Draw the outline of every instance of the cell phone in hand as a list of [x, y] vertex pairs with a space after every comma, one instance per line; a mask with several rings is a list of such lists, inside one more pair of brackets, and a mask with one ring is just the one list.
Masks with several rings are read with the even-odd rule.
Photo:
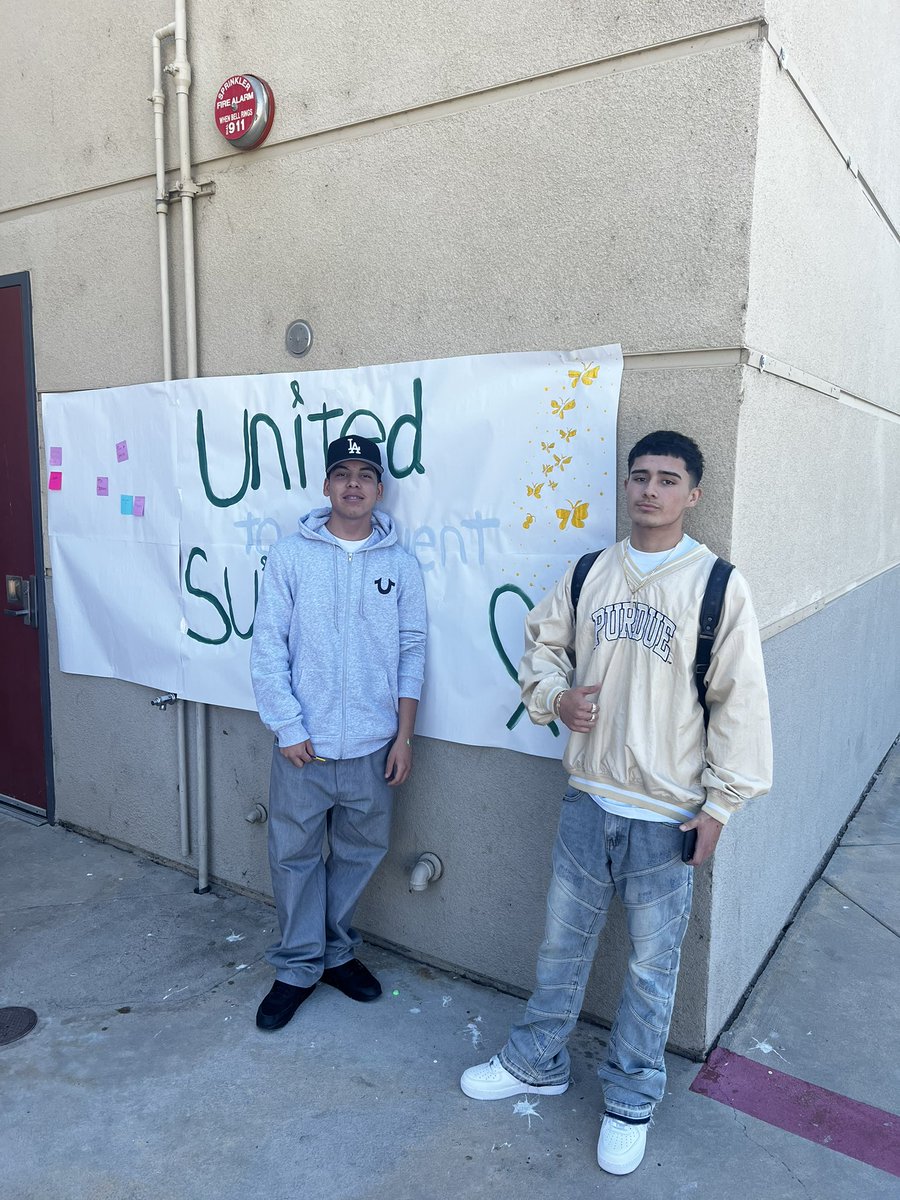
[[697, 829], [691, 829], [683, 833], [682, 850], [681, 858], [683, 863], [688, 863], [693, 857], [696, 846], [697, 838]]

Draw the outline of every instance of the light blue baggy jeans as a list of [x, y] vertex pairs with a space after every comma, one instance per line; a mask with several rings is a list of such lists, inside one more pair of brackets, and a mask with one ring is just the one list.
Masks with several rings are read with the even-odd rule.
[[[282, 756], [276, 744], [270, 776], [268, 841], [271, 876], [281, 939], [267, 950], [266, 958], [276, 969], [276, 979], [295, 986], [312, 987], [326, 968], [337, 967], [350, 960], [361, 939], [351, 923], [357, 902], [388, 847], [391, 815], [392, 790], [384, 778], [388, 745], [369, 755], [352, 759], [311, 762], [299, 769]], [[330, 851], [326, 861], [323, 850], [326, 832]]]
[[528, 1003], [523, 1023], [513, 1027], [499, 1058], [507, 1070], [524, 1082], [534, 1085], [563, 1083], [569, 1079], [570, 1062], [566, 1042], [578, 1018], [597, 945], [613, 897], [617, 892], [624, 904], [630, 941], [628, 968], [604, 1063], [599, 1069], [607, 1113], [635, 1120], [647, 1119], [665, 1092], [664, 1050], [671, 1020], [682, 942], [690, 913], [693, 873], [681, 860], [682, 834], [677, 825], [620, 817], [606, 812], [588, 795], [572, 788], [565, 794], [553, 856], [553, 875], [548, 896], [545, 936], [539, 951], [536, 989]]

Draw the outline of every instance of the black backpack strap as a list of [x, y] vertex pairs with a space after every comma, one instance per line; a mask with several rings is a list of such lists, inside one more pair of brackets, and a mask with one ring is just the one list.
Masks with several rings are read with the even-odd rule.
[[695, 675], [698, 697], [704, 713], [704, 724], [708, 726], [709, 712], [706, 702], [706, 677], [711, 661], [712, 647], [721, 616], [727, 584], [734, 565], [721, 558], [717, 558], [709, 575], [700, 610], [698, 636], [695, 666]]
[[573, 610], [573, 624], [577, 609], [578, 603], [584, 582], [592, 566], [604, 548], [584, 554], [577, 562], [572, 575], [570, 590], [571, 602]]

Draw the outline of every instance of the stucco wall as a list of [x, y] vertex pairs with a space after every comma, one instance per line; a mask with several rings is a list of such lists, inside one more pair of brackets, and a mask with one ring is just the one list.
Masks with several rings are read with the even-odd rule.
[[[746, 345], [780, 362], [775, 369], [809, 373], [813, 387], [749, 369], [744, 372], [735, 477], [732, 554], [750, 581], [761, 625], [770, 636], [765, 645], [775, 740], [775, 784], [771, 795], [737, 816], [722, 839], [714, 864], [707, 1036], [713, 1038], [748, 984], [797, 900], [798, 890], [814, 871], [900, 727], [896, 624], [900, 540], [891, 480], [900, 451], [899, 395], [892, 358], [900, 326], [900, 243], [872, 198], [897, 219], [898, 160], [889, 147], [896, 134], [898, 25], [891, 5], [868, 3], [850, 17], [845, 7], [797, 0], [771, 0], [767, 7], [772, 43], [786, 48], [796, 80], [780, 68], [771, 47], [763, 55], [753, 207]], [[831, 125], [864, 174], [861, 181], [847, 167], [810, 105]]]
[[[235, 154], [212, 128], [213, 97], [222, 81], [238, 70], [261, 73], [275, 89], [278, 108], [270, 145], [590, 62], [754, 20], [762, 7], [754, 0], [714, 0], [673, 4], [644, 0], [625, 6], [600, 0], [548, 6], [533, 0], [495, 7], [472, 0], [352, 1], [308, 7], [286, 0], [228, 10], [210, 0], [188, 0], [188, 27], [196, 104], [191, 125], [195, 162]], [[0, 181], [0, 208], [16, 207], [153, 173], [152, 115], [146, 99], [152, 89], [150, 34], [175, 18], [171, 0], [152, 0], [125, 13], [118, 0], [67, 5], [64, 21], [52, 0], [1, 0], [0, 19], [5, 37], [0, 57], [6, 79], [17, 83], [7, 97], [4, 149], [9, 168]], [[98, 80], [86, 104], [80, 79], [87, 76]], [[173, 143], [170, 164], [178, 162]], [[37, 145], [53, 153], [35, 154]], [[171, 41], [163, 56], [171, 58]]]
[[900, 213], [900, 159], [896, 151], [896, 131], [900, 122], [900, 89], [897, 85], [897, 65], [900, 60], [900, 24], [894, 0], [864, 0], [850, 8], [842, 4], [817, 0], [766, 0], [765, 15], [770, 24], [773, 44], [784, 47], [797, 64], [814, 96], [827, 112], [840, 137], [848, 144], [858, 165], [896, 224]]
[[[900, 411], [900, 393], [894, 361], [895, 334], [900, 325], [900, 243], [874, 209], [792, 81], [779, 69], [773, 52], [763, 56], [759, 133], [754, 194], [749, 304], [745, 337], [749, 345], [869, 401]], [[856, 144], [847, 148], [856, 155]]]
[[900, 556], [892, 465], [900, 461], [900, 419], [871, 406], [856, 407], [782, 379], [747, 370], [739, 428], [732, 550], [749, 578], [762, 627], [790, 617], [889, 568]]
[[716, 851], [712, 907], [707, 1038], [713, 1040], [758, 969], [765, 951], [779, 935], [799, 896], [798, 884], [811, 878], [900, 729], [900, 639], [895, 615], [900, 607], [900, 569], [894, 568], [766, 642], [764, 650], [773, 721], [776, 778], [772, 792], [732, 817]]

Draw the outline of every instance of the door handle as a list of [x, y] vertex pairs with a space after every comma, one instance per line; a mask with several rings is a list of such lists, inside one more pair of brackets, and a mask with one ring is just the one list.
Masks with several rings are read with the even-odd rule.
[[26, 626], [37, 627], [37, 612], [32, 607], [32, 600], [35, 595], [35, 577], [26, 578], [10, 575], [6, 575], [6, 602], [11, 607], [4, 609], [4, 615], [11, 617], [23, 617]]

